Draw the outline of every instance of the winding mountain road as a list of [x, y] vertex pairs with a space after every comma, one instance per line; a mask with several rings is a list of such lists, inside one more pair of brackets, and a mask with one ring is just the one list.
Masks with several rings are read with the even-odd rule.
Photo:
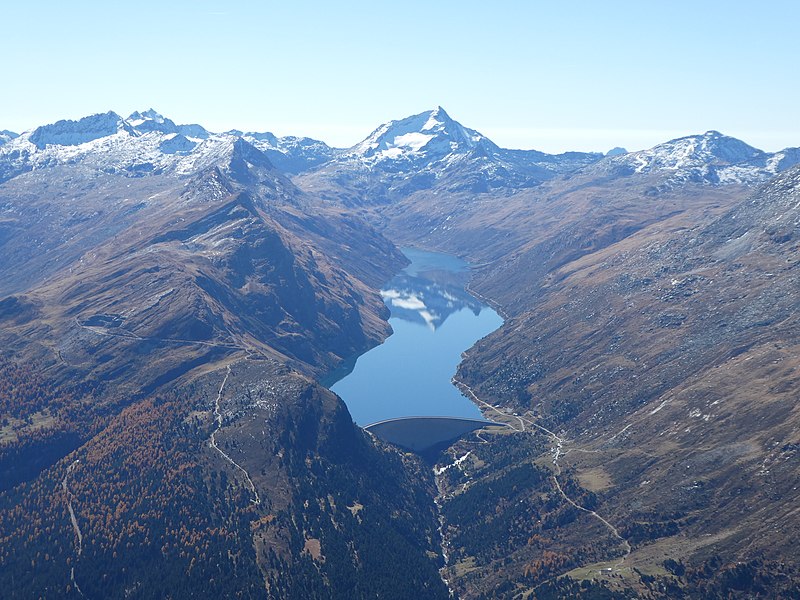
[[[109, 331], [107, 327], [85, 325], [75, 316], [76, 325], [97, 335], [130, 339], [138, 341], [154, 341], [184, 345], [201, 345], [245, 352], [247, 356], [242, 360], [247, 360], [251, 354], [251, 350], [234, 344], [223, 344], [193, 340], [169, 338], [144, 337], [129, 331], [122, 329], [118, 331]], [[225, 386], [231, 373], [231, 366], [228, 364], [226, 374], [220, 387], [214, 405], [214, 419], [216, 423], [216, 428], [210, 436], [210, 446], [220, 453], [226, 461], [230, 463], [235, 469], [241, 472], [253, 497], [250, 502], [258, 506], [261, 502], [260, 497], [248, 472], [222, 449], [218, 445], [216, 441], [216, 435], [222, 427], [223, 420], [220, 408], [220, 403]]]
[[231, 366], [228, 364], [225, 376], [220, 386], [214, 406], [214, 416], [217, 426], [210, 436], [210, 446], [217, 450], [227, 461], [243, 474], [248, 488], [254, 497], [250, 501], [257, 506], [262, 502], [256, 489], [248, 472], [219, 447], [216, 441], [216, 435], [221, 428], [223, 423], [223, 419], [220, 409], [220, 403], [223, 393], [224, 388], [231, 373]]
[[588, 514], [598, 520], [621, 542], [624, 549], [623, 555], [613, 568], [618, 571], [632, 552], [631, 544], [622, 536], [614, 525], [595, 511], [582, 506], [573, 501], [564, 491], [558, 479], [562, 472], [559, 463], [559, 459], [570, 451], [597, 452], [578, 448], [566, 448], [567, 440], [534, 421], [515, 414], [509, 414], [499, 408], [480, 399], [469, 386], [453, 377], [452, 381], [454, 385], [477, 404], [487, 410], [493, 411], [506, 418], [516, 418], [520, 424], [520, 428], [507, 424], [514, 430], [521, 433], [532, 433], [534, 429], [538, 429], [549, 437], [552, 443], [551, 452], [553, 459], [554, 471], [552, 475], [552, 479], [557, 490], [564, 500], [575, 508]]
[[182, 345], [199, 345], [234, 350], [240, 350], [248, 352], [248, 350], [235, 344], [223, 344], [212, 342], [208, 342], [197, 340], [190, 340], [175, 338], [144, 337], [122, 328], [114, 328], [114, 330], [101, 326], [88, 325], [81, 323], [77, 316], [74, 321], [78, 326], [95, 334], [100, 336], [121, 338], [139, 341], [152, 341]]

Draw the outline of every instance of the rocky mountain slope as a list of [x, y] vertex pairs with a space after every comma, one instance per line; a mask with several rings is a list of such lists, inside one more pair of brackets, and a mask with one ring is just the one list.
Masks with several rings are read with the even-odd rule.
[[[389, 268], [402, 260], [390, 244], [365, 228], [352, 227], [340, 213], [321, 207], [316, 216], [292, 184], [273, 168], [263, 154], [239, 138], [218, 151], [217, 161], [184, 179], [156, 176], [127, 180], [111, 174], [76, 180], [69, 166], [34, 171], [8, 182], [1, 193], [7, 208], [3, 224], [5, 249], [0, 277], [5, 293], [28, 292], [18, 302], [62, 312], [58, 320], [71, 328], [75, 322], [91, 326], [119, 328], [138, 336], [184, 339], [241, 346], [247, 340], [270, 345], [306, 363], [326, 367], [326, 360], [310, 351], [315, 335], [326, 339], [320, 347], [345, 357], [386, 331], [378, 316], [383, 309], [376, 295], [342, 269], [350, 266], [367, 281], [378, 280], [389, 271], [353, 265], [353, 256], [339, 256], [335, 266], [322, 251], [333, 243], [329, 236], [338, 229], [348, 231], [361, 252], [388, 261]], [[47, 191], [58, 189], [55, 199]], [[17, 202], [26, 194], [29, 202]]]
[[[436, 522], [427, 473], [377, 445], [354, 426], [341, 401], [312, 381], [343, 360], [387, 336], [386, 309], [375, 288], [405, 261], [393, 245], [360, 219], [302, 193], [253, 145], [238, 136], [205, 134], [194, 126], [179, 126], [151, 112], [124, 119], [110, 113], [38, 128], [3, 146], [4, 183], [0, 184], [0, 335], [4, 349], [0, 380], [11, 393], [3, 397], [0, 436], [0, 558], [3, 587], [13, 596], [149, 596], [170, 589], [173, 596], [308, 597], [312, 595], [401, 598], [422, 591], [434, 598], [447, 596], [437, 571]], [[401, 560], [410, 567], [401, 580], [390, 566]], [[173, 153], [165, 142], [188, 139]]]
[[[461, 499], [456, 487], [450, 502], [481, 507], [477, 493], [520, 464], [550, 464], [556, 476], [517, 491], [523, 507], [537, 494], [562, 495], [552, 482], [573, 488], [567, 495], [583, 508], [556, 526], [536, 526], [536, 519], [516, 534], [527, 535], [528, 544], [502, 544], [493, 555], [467, 550], [454, 554], [453, 575], [470, 565], [468, 577], [456, 578], [465, 597], [477, 597], [498, 585], [496, 564], [503, 563], [503, 581], [515, 580], [514, 590], [569, 585], [557, 575], [608, 583], [620, 593], [670, 598], [693, 590], [697, 597], [724, 597], [727, 593], [792, 595], [797, 589], [798, 565], [789, 561], [799, 528], [791, 500], [799, 483], [793, 461], [797, 444], [798, 334], [796, 315], [798, 280], [800, 172], [796, 166], [772, 179], [755, 193], [742, 187], [688, 183], [638, 200], [621, 186], [600, 214], [551, 226], [520, 252], [490, 264], [473, 283], [480, 292], [501, 301], [514, 317], [470, 352], [458, 375], [482, 401], [520, 415], [507, 420], [521, 431], [496, 447], [464, 445], [453, 454], [473, 451], [476, 463], [466, 462], [459, 483], [474, 491]], [[451, 517], [457, 533], [481, 515], [462, 508]], [[497, 514], [497, 525], [519, 518], [520, 506], [510, 505]], [[650, 208], [646, 221], [638, 211]], [[538, 222], [548, 213], [541, 207]]]

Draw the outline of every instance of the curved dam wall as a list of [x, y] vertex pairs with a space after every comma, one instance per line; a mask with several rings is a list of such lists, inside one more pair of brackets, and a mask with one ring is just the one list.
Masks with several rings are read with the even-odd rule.
[[384, 441], [417, 453], [422, 453], [446, 442], [454, 440], [469, 432], [489, 426], [505, 426], [504, 424], [484, 420], [453, 417], [403, 417], [376, 422], [363, 428]]

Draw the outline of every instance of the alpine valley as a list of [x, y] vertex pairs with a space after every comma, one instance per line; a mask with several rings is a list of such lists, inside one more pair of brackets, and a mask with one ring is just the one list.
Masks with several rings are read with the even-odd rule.
[[[0, 130], [0, 586], [8, 598], [583, 598], [800, 598], [800, 321], [800, 147], [769, 154], [715, 131], [679, 138], [643, 151], [558, 154], [506, 149], [455, 121], [441, 107], [382, 125], [352, 149], [331, 148], [322, 141], [254, 132], [211, 133], [199, 125], [180, 125], [150, 109], [124, 117], [112, 112], [44, 125], [21, 135]], [[392, 333], [380, 287], [408, 263], [399, 246], [453, 254], [473, 265], [468, 291], [503, 315], [505, 323], [466, 352], [453, 381], [492, 421], [506, 423], [462, 436], [432, 460], [404, 452], [355, 426], [342, 400], [318, 382]]]

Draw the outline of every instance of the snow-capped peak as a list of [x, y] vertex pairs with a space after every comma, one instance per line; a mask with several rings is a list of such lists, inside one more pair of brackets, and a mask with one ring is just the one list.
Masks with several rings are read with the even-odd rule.
[[433, 130], [446, 126], [447, 123], [453, 123], [453, 121], [442, 107], [438, 106], [437, 108], [430, 112], [430, 116], [422, 128], [423, 131]]
[[558, 156], [552, 156], [540, 152], [502, 149], [480, 133], [453, 120], [440, 105], [435, 109], [386, 123], [375, 130], [362, 142], [346, 150], [336, 153], [328, 163], [323, 165], [310, 177], [323, 179], [331, 178], [338, 183], [356, 177], [372, 186], [365, 200], [369, 202], [384, 201], [415, 190], [428, 189], [440, 185], [451, 191], [466, 191], [480, 193], [498, 188], [531, 187], [553, 177], [600, 160], [601, 154], [570, 153]]
[[48, 145], [75, 146], [125, 131], [129, 134], [134, 134], [133, 128], [121, 117], [112, 111], [105, 113], [88, 116], [77, 120], [60, 120], [53, 124], [41, 126], [32, 131], [26, 138], [39, 149], [43, 149]]
[[715, 130], [710, 130], [704, 133], [677, 138], [645, 150], [612, 157], [610, 164], [615, 165], [630, 173], [660, 173], [668, 175], [673, 181], [692, 181], [710, 184], [740, 183], [751, 184], [764, 180], [783, 168], [787, 168], [796, 162], [797, 157], [788, 149], [782, 153], [770, 154], [751, 146], [740, 140], [723, 134]]
[[671, 140], [647, 150], [626, 155], [626, 160], [634, 159], [637, 163], [636, 172], [645, 172], [654, 168], [669, 169], [682, 169], [700, 166], [719, 165], [730, 165], [752, 160], [763, 155], [765, 153], [739, 140], [714, 130], [710, 130], [701, 135], [691, 135]]
[[153, 109], [151, 108], [144, 111], [134, 111], [127, 119], [128, 122], [135, 127], [146, 121], [152, 121], [159, 124], [162, 124], [169, 120]]
[[721, 161], [732, 164], [748, 160], [764, 155], [763, 151], [753, 147], [738, 139], [723, 134], [714, 130], [708, 130], [701, 138], [700, 144], [702, 149], [710, 155]]
[[187, 138], [194, 138], [195, 141], [208, 138], [210, 133], [201, 126], [196, 124], [186, 125], [178, 125], [172, 120], [151, 108], [145, 111], [136, 111], [129, 116], [126, 121], [140, 133], [159, 132], [166, 134], [178, 134]]
[[1, 145], [20, 136], [14, 132], [7, 130], [2, 130], [0, 133], [0, 145]]
[[764, 152], [746, 144], [741, 140], [722, 134], [718, 131], [711, 130], [701, 135], [691, 135], [666, 142], [643, 152], [635, 153], [639, 156], [648, 156], [652, 158], [654, 164], [660, 167], [676, 169], [694, 166], [701, 164], [707, 165], [716, 164], [735, 164], [761, 156]]
[[443, 108], [438, 108], [384, 124], [377, 129], [366, 139], [352, 148], [348, 154], [352, 156], [379, 162], [386, 160], [411, 160], [423, 157], [428, 160], [441, 158], [452, 153], [466, 153], [473, 149], [481, 140], [486, 140], [480, 133], [464, 127], [449, 117]]

